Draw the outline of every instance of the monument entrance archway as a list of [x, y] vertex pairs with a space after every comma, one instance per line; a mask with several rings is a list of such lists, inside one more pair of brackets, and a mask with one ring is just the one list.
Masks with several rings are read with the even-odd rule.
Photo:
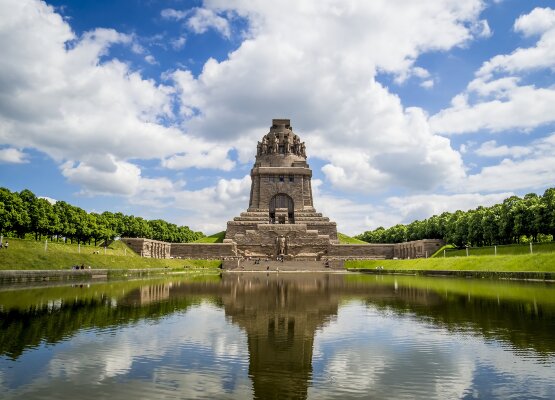
[[270, 223], [274, 223], [283, 224], [287, 223], [294, 224], [294, 204], [293, 199], [288, 195], [283, 193], [279, 193], [271, 198], [269, 206], [269, 215]]

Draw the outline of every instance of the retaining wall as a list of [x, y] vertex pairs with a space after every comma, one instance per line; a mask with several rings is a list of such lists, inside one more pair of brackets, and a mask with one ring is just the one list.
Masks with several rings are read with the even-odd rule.
[[335, 259], [389, 259], [394, 257], [394, 244], [333, 244], [329, 246], [328, 258]]
[[223, 259], [231, 257], [236, 257], [237, 253], [237, 248], [235, 243], [171, 243], [171, 257], [178, 258], [201, 259]]

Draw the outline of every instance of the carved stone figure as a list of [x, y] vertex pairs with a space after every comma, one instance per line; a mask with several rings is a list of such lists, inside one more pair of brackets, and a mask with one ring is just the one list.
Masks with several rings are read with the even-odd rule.
[[258, 156], [262, 154], [262, 146], [261, 142], [258, 142], [257, 145], [257, 154]]
[[300, 140], [298, 136], [296, 134], [293, 139], [293, 153], [297, 155], [299, 155], [300, 151]]
[[266, 137], [264, 137], [262, 141], [262, 145], [261, 146], [262, 150], [262, 154], [267, 154], [268, 152], [268, 145]]
[[300, 150], [299, 155], [306, 158], [306, 149], [305, 144], [303, 141], [300, 145]]
[[268, 141], [268, 154], [272, 154], [274, 151], [274, 144], [276, 144], [276, 139], [274, 135], [270, 135]]
[[286, 238], [283, 236], [281, 236], [277, 238], [278, 255], [285, 255], [286, 253]]

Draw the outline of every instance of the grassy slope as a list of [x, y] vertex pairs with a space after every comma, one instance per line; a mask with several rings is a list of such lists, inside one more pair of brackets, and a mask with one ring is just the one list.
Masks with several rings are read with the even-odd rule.
[[[515, 244], [509, 245], [497, 246], [497, 255], [511, 255], [530, 254], [530, 248], [529, 244]], [[555, 242], [549, 242], [545, 243], [541, 243], [533, 244], [532, 248], [534, 253], [546, 253], [555, 252]], [[494, 255], [495, 251], [494, 246], [487, 246], [489, 247], [469, 248], [469, 255], [479, 256]], [[446, 257], [459, 257], [466, 256], [466, 250], [464, 249], [459, 250], [453, 249], [447, 249], [446, 253]], [[443, 257], [443, 247], [440, 251], [436, 252], [434, 256], [437, 257]]]
[[367, 242], [354, 238], [338, 232], [338, 237], [340, 244], [368, 244]]
[[443, 253], [445, 249], [447, 251], [454, 248], [454, 245], [450, 244], [447, 244], [439, 248], [433, 255], [429, 256], [433, 258], [436, 257], [443, 257]]
[[197, 240], [192, 243], [223, 243], [225, 236], [226, 231], [223, 231]]
[[[45, 243], [28, 240], [9, 239], [9, 248], [0, 250], [0, 270], [42, 269], [67, 269], [74, 265], [84, 264], [93, 268], [125, 269], [144, 268], [163, 268], [167, 267], [176, 269], [191, 268], [216, 268], [220, 265], [220, 261], [202, 260], [154, 259], [140, 257], [120, 241], [116, 241], [106, 248], [106, 252], [100, 247], [81, 245], [79, 254], [79, 246], [75, 244], [68, 244], [49, 242], [45, 252]], [[97, 250], [101, 254], [92, 254]]]
[[378, 260], [348, 261], [344, 264], [346, 268], [361, 268], [374, 269], [378, 266], [383, 266], [384, 269], [391, 270], [465, 270], [488, 271], [502, 271], [513, 272], [526, 271], [555, 272], [555, 253], [546, 253], [542, 254], [512, 255], [458, 257], [437, 258], [402, 260]]

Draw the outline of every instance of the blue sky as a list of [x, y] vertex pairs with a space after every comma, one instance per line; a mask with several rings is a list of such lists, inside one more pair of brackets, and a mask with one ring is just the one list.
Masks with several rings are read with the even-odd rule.
[[490, 0], [369, 1], [192, 1], [168, 0], [72, 1], [0, 0], [0, 185], [18, 191], [27, 188], [41, 196], [67, 201], [90, 211], [118, 211], [148, 218], [163, 218], [209, 234], [225, 229], [225, 222], [247, 208], [250, 185], [249, 174], [258, 140], [267, 132], [273, 118], [290, 118], [296, 133], [305, 141], [313, 176], [316, 208], [337, 222], [340, 231], [352, 234], [449, 211], [493, 204], [513, 194], [541, 193], [555, 181], [555, 4], [551, 1]]

